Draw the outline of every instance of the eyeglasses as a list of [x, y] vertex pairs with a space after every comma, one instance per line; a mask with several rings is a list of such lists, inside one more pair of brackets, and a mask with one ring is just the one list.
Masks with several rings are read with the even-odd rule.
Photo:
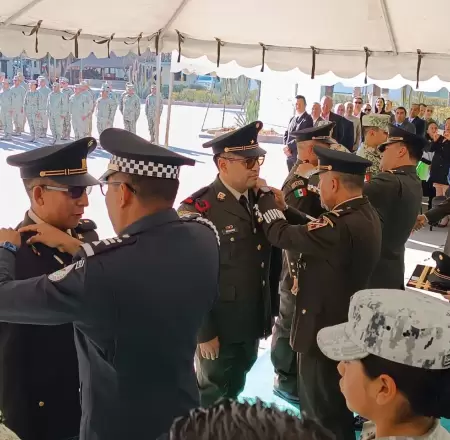
[[87, 196], [90, 194], [92, 190], [92, 186], [79, 186], [59, 187], [51, 186], [47, 185], [43, 185], [42, 187], [48, 190], [53, 191], [65, 192], [69, 195], [71, 199], [78, 199], [82, 197], [85, 192]]
[[220, 156], [222, 158], [231, 162], [242, 162], [244, 163], [246, 168], [249, 170], [253, 169], [257, 162], [260, 166], [262, 166], [265, 160], [265, 156], [255, 157], [245, 158], [243, 159], [231, 158]]
[[361, 101], [355, 101], [354, 104], [360, 104], [360, 105], [364, 103]]
[[366, 108], [365, 107], [364, 112], [369, 112], [373, 110], [370, 108]]
[[114, 185], [118, 186], [123, 184], [124, 185], [134, 194], [136, 194], [137, 193], [135, 189], [129, 184], [125, 182], [121, 181], [102, 181], [100, 184], [100, 188], [103, 195], [106, 196], [107, 188], [110, 185]]

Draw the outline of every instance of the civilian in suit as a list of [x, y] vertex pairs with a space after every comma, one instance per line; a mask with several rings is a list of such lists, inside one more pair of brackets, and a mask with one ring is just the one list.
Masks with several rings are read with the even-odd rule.
[[395, 116], [395, 121], [393, 125], [394, 125], [412, 133], [416, 134], [416, 129], [415, 125], [414, 125], [406, 119], [406, 109], [403, 107], [399, 107], [396, 109]]
[[353, 103], [349, 101], [345, 105], [345, 118], [353, 123], [354, 135], [354, 141], [353, 150], [351, 151], [356, 151], [358, 148], [361, 142], [361, 122], [360, 118], [353, 115], [354, 107]]
[[321, 107], [320, 103], [316, 102], [314, 102], [311, 109], [311, 116], [313, 120], [313, 126], [316, 127], [317, 127], [321, 125], [321, 122], [324, 122], [324, 119], [320, 116], [321, 112]]
[[415, 132], [417, 135], [425, 137], [426, 131], [426, 124], [424, 120], [419, 117], [420, 109], [420, 105], [418, 104], [412, 104], [410, 109], [409, 116], [409, 122], [413, 124], [415, 127]]
[[335, 128], [333, 132], [332, 136], [339, 144], [344, 145], [350, 152], [353, 148], [354, 140], [353, 125], [348, 121], [344, 118], [331, 111], [331, 109], [333, 106], [333, 102], [332, 97], [324, 96], [321, 101], [322, 110], [321, 117], [326, 121], [335, 122]]
[[385, 110], [386, 114], [389, 114], [390, 118], [390, 122], [391, 124], [395, 124], [395, 111], [393, 111], [393, 104], [391, 100], [386, 100], [385, 105]]
[[306, 111], [306, 101], [305, 97], [301, 95], [296, 95], [296, 115], [292, 117], [289, 123], [288, 128], [285, 132], [284, 137], [284, 146], [285, 144], [284, 152], [287, 157], [287, 163], [289, 172], [297, 160], [297, 147], [295, 138], [292, 133], [303, 129], [313, 127], [313, 119]]

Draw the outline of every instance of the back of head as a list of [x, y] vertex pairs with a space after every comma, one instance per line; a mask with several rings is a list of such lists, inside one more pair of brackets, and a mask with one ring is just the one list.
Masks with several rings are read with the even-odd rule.
[[159, 440], [163, 440], [281, 440], [332, 440], [334, 436], [315, 422], [308, 419], [301, 419], [296, 416], [272, 406], [268, 405], [258, 399], [253, 404], [246, 402], [242, 403], [235, 401], [225, 400], [221, 401], [209, 408], [192, 410], [188, 416], [177, 419], [173, 424], [168, 435]]

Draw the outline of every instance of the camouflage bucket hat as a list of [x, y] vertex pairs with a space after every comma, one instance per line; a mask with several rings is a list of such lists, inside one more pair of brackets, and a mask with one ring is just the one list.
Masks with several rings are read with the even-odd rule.
[[390, 119], [390, 115], [386, 114], [371, 114], [369, 115], [364, 115], [362, 118], [362, 126], [365, 127], [375, 127], [380, 129], [386, 132], [388, 132], [388, 128]]
[[421, 292], [385, 289], [359, 291], [352, 297], [349, 309], [348, 322], [331, 327], [324, 328], [318, 332], [317, 339], [318, 346], [325, 356], [336, 361], [346, 361], [363, 359], [371, 354], [397, 363], [425, 369], [450, 369], [450, 304], [445, 300], [435, 298]]

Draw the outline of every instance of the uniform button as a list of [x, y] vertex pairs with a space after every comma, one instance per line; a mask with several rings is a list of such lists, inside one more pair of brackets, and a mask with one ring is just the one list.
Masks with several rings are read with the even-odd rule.
[[39, 407], [44, 407], [45, 403], [42, 401], [41, 401], [38, 403]]
[[261, 268], [264, 268], [265, 265], [263, 261], [261, 264]]
[[253, 233], [256, 234], [257, 230], [258, 229], [254, 228]]
[[265, 282], [263, 279], [262, 284], [263, 288], [264, 287], [266, 283]]
[[294, 262], [289, 263], [292, 265], [290, 266], [294, 266]]
[[302, 312], [303, 315], [306, 314], [307, 310], [306, 312], [306, 309], [303, 309]]
[[258, 243], [257, 250], [260, 251], [262, 247], [260, 244], [259, 245]]
[[234, 237], [231, 237], [230, 240], [232, 242], [234, 242], [235, 241]]
[[260, 216], [258, 219], [258, 223], [261, 223], [263, 220]]

